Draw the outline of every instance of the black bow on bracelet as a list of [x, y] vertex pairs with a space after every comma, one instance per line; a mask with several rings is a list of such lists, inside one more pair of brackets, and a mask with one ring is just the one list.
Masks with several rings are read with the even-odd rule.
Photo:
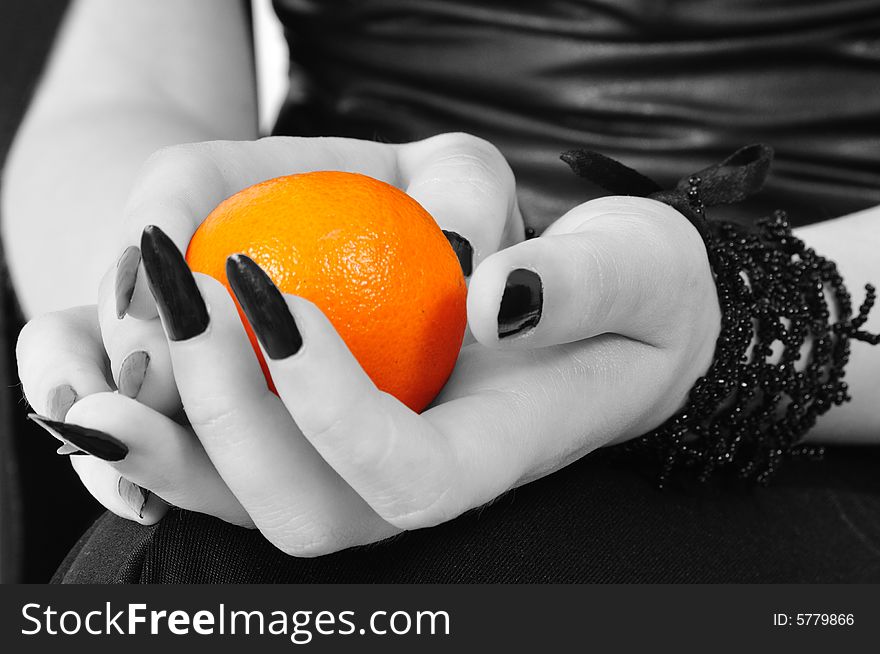
[[705, 241], [709, 235], [709, 228], [704, 208], [724, 204], [732, 204], [742, 201], [761, 190], [769, 172], [774, 155], [773, 148], [764, 144], [752, 144], [738, 150], [718, 164], [712, 165], [682, 179], [671, 189], [664, 189], [652, 179], [607, 156], [589, 150], [573, 150], [562, 153], [560, 158], [570, 166], [574, 173], [589, 180], [614, 195], [629, 195], [647, 197], [663, 202], [675, 208], [692, 222]]

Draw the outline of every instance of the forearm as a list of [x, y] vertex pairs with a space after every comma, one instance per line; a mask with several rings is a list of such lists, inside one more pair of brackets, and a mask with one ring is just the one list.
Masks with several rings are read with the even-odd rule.
[[3, 185], [3, 237], [11, 275], [26, 315], [95, 301], [98, 280], [117, 254], [120, 223], [129, 187], [147, 156], [161, 147], [177, 143], [223, 138], [243, 139], [256, 137], [256, 112], [249, 38], [241, 3], [236, 0], [197, 0], [185, 3], [158, 0], [145, 3], [134, 0], [80, 0], [72, 6], [46, 72], [5, 166]]
[[116, 226], [121, 220], [127, 192], [140, 166], [150, 153], [165, 145], [211, 137], [191, 126], [178, 124], [172, 118], [144, 117], [144, 132], [131, 130], [129, 116], [107, 116], [103, 125], [77, 125], [74, 120], [55, 131], [47, 130], [23, 136], [17, 144], [5, 174], [3, 206], [4, 222], [3, 237], [12, 279], [24, 311], [28, 317], [69, 306], [94, 303], [100, 278], [118, 252], [119, 240]]
[[[835, 262], [852, 297], [855, 310], [864, 299], [864, 287], [868, 282], [880, 287], [880, 205], [848, 216], [798, 229], [795, 233], [820, 254]], [[830, 443], [880, 443], [880, 346], [871, 346], [861, 341], [852, 341], [850, 358], [846, 368], [846, 381], [849, 387], [852, 401], [831, 409], [828, 413], [820, 417], [815, 428], [808, 435], [808, 440]], [[875, 308], [863, 329], [875, 333], [880, 331], [880, 308]]]

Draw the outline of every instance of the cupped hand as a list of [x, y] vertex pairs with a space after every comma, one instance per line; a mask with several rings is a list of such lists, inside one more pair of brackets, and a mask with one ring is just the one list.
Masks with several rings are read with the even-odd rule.
[[[402, 188], [424, 206], [447, 233], [467, 275], [489, 254], [522, 238], [523, 224], [515, 199], [513, 175], [501, 154], [489, 142], [464, 134], [445, 134], [418, 142], [393, 145], [347, 139], [278, 137], [252, 142], [211, 142], [169, 147], [155, 154], [145, 165], [133, 187], [127, 204], [120, 260], [104, 275], [97, 307], [83, 307], [42, 316], [30, 322], [21, 333], [17, 350], [19, 372], [27, 399], [37, 412], [62, 421], [73, 403], [90, 395], [115, 390], [173, 419], [179, 412], [181, 405], [166, 339], [140, 263], [139, 242], [145, 225], [158, 225], [183, 252], [196, 228], [218, 203], [241, 189], [268, 178], [315, 170], [339, 170], [366, 174]], [[136, 487], [103, 462], [90, 457], [74, 457], [74, 465], [87, 488], [111, 511], [144, 522], [155, 522], [164, 511], [164, 505], [153, 498], [143, 503]], [[181, 502], [181, 496], [193, 495], [184, 488], [176, 493], [176, 504], [199, 510], [200, 503]]]
[[[264, 352], [280, 396], [269, 394], [228, 294], [219, 283], [198, 274], [191, 290], [204, 300], [210, 320], [189, 339], [169, 343], [179, 388], [198, 439], [208, 454], [201, 468], [158, 459], [136, 426], [147, 408], [128, 402], [112, 411], [108, 403], [125, 399], [103, 393], [76, 405], [69, 418], [134, 444], [124, 462], [126, 474], [151, 489], [184, 481], [188, 475], [217, 473], [261, 532], [285, 552], [296, 555], [320, 554], [380, 539], [401, 530], [437, 525], [516, 486], [546, 474], [598, 447], [641, 434], [662, 423], [684, 402], [688, 389], [710, 364], [720, 316], [706, 256], [697, 232], [674, 209], [650, 200], [614, 197], [590, 202], [565, 215], [541, 237], [503, 250], [487, 258], [473, 274], [468, 303], [470, 327], [479, 341], [464, 348], [452, 377], [433, 406], [419, 416], [373, 386], [319, 310], [301, 298], [276, 294], [275, 303], [249, 303], [249, 294], [272, 297], [270, 283], [243, 257], [231, 266], [237, 294], [257, 334], [274, 346]], [[186, 439], [189, 435], [168, 420], [165, 439]], [[177, 273], [186, 278], [188, 272], [180, 259]]]
[[110, 361], [110, 372], [122, 392], [170, 416], [180, 407], [154, 300], [138, 264], [138, 247], [142, 231], [148, 224], [160, 227], [183, 253], [201, 222], [222, 200], [257, 182], [287, 174], [320, 170], [337, 170], [365, 174], [403, 189], [429, 211], [454, 244], [466, 276], [488, 255], [523, 238], [523, 224], [515, 199], [513, 174], [502, 155], [490, 143], [466, 134], [446, 134], [413, 143], [393, 145], [351, 139], [275, 137], [252, 142], [210, 142], [171, 147], [160, 151], [146, 163], [127, 202], [122, 256], [104, 279], [99, 296], [99, 318], [104, 345]]

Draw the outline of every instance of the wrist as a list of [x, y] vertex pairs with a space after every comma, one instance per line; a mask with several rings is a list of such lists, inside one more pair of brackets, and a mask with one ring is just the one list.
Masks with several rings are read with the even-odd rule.
[[[722, 328], [711, 369], [692, 388], [687, 406], [656, 430], [631, 444], [630, 449], [651, 453], [661, 465], [661, 485], [677, 470], [693, 471], [703, 481], [718, 469], [761, 483], [766, 482], [784, 459], [812, 449], [800, 445], [804, 435], [829, 408], [850, 401], [848, 384], [843, 380], [852, 342], [880, 343], [880, 336], [864, 330], [876, 296], [873, 287], [867, 286], [865, 300], [860, 306], [853, 302], [834, 263], [818, 254], [793, 235], [784, 212], [777, 212], [752, 230], [728, 223], [710, 223], [706, 218], [705, 206], [736, 202], [761, 189], [773, 152], [760, 144], [742, 149], [723, 162], [680, 181], [674, 189], [652, 191], [649, 196], [670, 204], [689, 219], [704, 239], [717, 286], [722, 315]], [[636, 175], [634, 185], [645, 188], [645, 179], [623, 165], [599, 159], [605, 174], [618, 188]], [[776, 347], [782, 347], [778, 362], [768, 361]], [[804, 352], [808, 352], [804, 367], [797, 369]]]

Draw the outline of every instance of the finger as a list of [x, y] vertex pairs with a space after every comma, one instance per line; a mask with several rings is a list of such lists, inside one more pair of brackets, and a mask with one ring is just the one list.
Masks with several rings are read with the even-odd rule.
[[[665, 351], [623, 337], [610, 335], [544, 350], [539, 358], [529, 351], [492, 352], [476, 343], [465, 351], [436, 405], [419, 416], [391, 396], [378, 390], [358, 364], [326, 317], [311, 303], [302, 298], [280, 294], [267, 275], [244, 257], [238, 257], [227, 270], [234, 292], [260, 342], [279, 394], [300, 428], [321, 456], [388, 522], [402, 529], [426, 527], [445, 521], [486, 502], [517, 485], [546, 474], [617, 437], [626, 438], [653, 428], [654, 412], [644, 412], [644, 406], [659, 405], [654, 388], [669, 388], [668, 370], [674, 370]], [[661, 402], [680, 403], [683, 393], [673, 392]], [[622, 398], [619, 388], [634, 388]], [[640, 366], [623, 365], [636, 358]]]
[[687, 302], [688, 296], [703, 297], [693, 289], [711, 282], [711, 274], [703, 245], [696, 230], [679, 212], [665, 204], [642, 198], [604, 198], [583, 204], [567, 214], [539, 238], [517, 244], [488, 258], [471, 280], [468, 299], [469, 324], [476, 339], [486, 346], [525, 347], [531, 348], [566, 343], [606, 333], [616, 333], [660, 347], [671, 345], [684, 331], [670, 328], [670, 320], [681, 318], [678, 302]]
[[108, 378], [108, 361], [101, 342], [95, 306], [84, 306], [41, 316], [26, 324], [19, 336], [16, 348], [18, 371], [27, 400], [37, 412], [57, 420], [63, 420], [68, 410], [78, 399], [94, 393], [112, 390]]
[[193, 433], [170, 419], [134, 400], [118, 394], [103, 393], [90, 396], [79, 402], [73, 407], [64, 426], [58, 429], [74, 445], [89, 452], [90, 444], [77, 441], [76, 433], [63, 431], [73, 425], [94, 430], [125, 445], [121, 458], [109, 462], [110, 466], [130, 482], [150, 491], [172, 505], [189, 510], [208, 514], [237, 525], [252, 526], [250, 518], [220, 477], [198, 440]]
[[175, 377], [190, 422], [218, 472], [263, 533], [272, 542], [285, 552], [302, 556], [320, 554], [353, 545], [371, 542], [395, 533], [395, 529], [380, 519], [348, 485], [327, 465], [303, 437], [279, 398], [268, 390], [267, 384], [232, 299], [223, 285], [208, 276], [191, 274], [174, 246], [156, 230], [145, 230], [142, 248], [150, 282], [160, 308], [169, 343]]
[[[124, 444], [108, 435], [77, 425], [55, 420], [33, 413], [27, 416], [62, 444], [57, 451], [58, 455], [68, 456], [82, 483], [94, 498], [107, 509], [119, 516], [146, 524], [152, 524], [162, 518], [168, 505], [144, 489], [122, 477], [109, 461], [118, 461], [126, 456], [127, 450]], [[106, 394], [112, 397], [119, 397], [112, 394]]]
[[445, 232], [459, 257], [465, 276], [469, 276], [484, 258], [506, 245], [522, 239], [523, 224], [516, 201], [514, 176], [502, 154], [487, 141], [465, 134], [444, 134], [420, 141], [397, 146], [402, 182], [407, 193], [415, 199], [430, 213]]
[[115, 271], [111, 270], [103, 278], [99, 292], [98, 314], [103, 345], [109, 359], [110, 372], [121, 395], [135, 398], [141, 403], [167, 416], [174, 416], [180, 411], [181, 404], [174, 377], [166, 338], [159, 319], [142, 320], [126, 315], [120, 321], [116, 311], [116, 297], [113, 286]]
[[91, 456], [71, 456], [71, 464], [87, 491], [106, 509], [120, 517], [146, 525], [156, 524], [166, 514], [169, 507], [162, 499], [126, 479], [108, 463]]
[[[234, 291], [260, 341], [280, 397], [302, 431], [322, 457], [333, 467], [384, 520], [402, 529], [428, 526], [447, 520], [477, 503], [489, 500], [508, 480], [505, 471], [486, 482], [486, 474], [471, 465], [474, 459], [467, 456], [468, 446], [435, 428], [431, 422], [407, 408], [400, 401], [376, 388], [322, 312], [306, 299], [288, 295], [282, 296], [266, 274], [247, 257], [235, 257], [226, 271]], [[503, 471], [518, 467], [503, 465], [509, 452], [492, 453]]]
[[[243, 189], [264, 180], [284, 175], [321, 170], [336, 170], [366, 174], [392, 184], [396, 182], [397, 168], [395, 153], [389, 146], [373, 142], [341, 138], [268, 137], [257, 141], [238, 142], [222, 141], [175, 146], [161, 150], [149, 159], [139, 175], [126, 206], [123, 248], [138, 244], [144, 227], [155, 224], [168, 235], [181, 251], [185, 252], [192, 235], [205, 218], [220, 202]], [[120, 311], [141, 319], [157, 317], [156, 307], [143, 274], [143, 267], [133, 263], [134, 257], [122, 257], [117, 294], [120, 298]]]
[[32, 413], [27, 416], [61, 443], [56, 454], [70, 457], [71, 464], [88, 492], [104, 507], [118, 516], [145, 524], [153, 524], [162, 518], [167, 509], [167, 504], [156, 496], [124, 478], [108, 461], [122, 459], [128, 451], [122, 443], [110, 436], [85, 428]]

